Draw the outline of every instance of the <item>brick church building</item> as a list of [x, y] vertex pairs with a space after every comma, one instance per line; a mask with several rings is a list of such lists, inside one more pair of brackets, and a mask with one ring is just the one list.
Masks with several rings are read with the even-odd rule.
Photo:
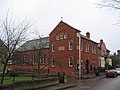
[[[98, 52], [98, 43], [92, 40], [91, 41], [90, 34], [88, 31], [85, 35], [80, 34], [81, 31], [73, 27], [62, 21], [59, 22], [59, 23], [52, 31], [49, 35], [49, 37], [43, 38], [40, 39], [42, 40], [35, 39], [37, 40], [32, 40], [25, 42], [22, 46], [18, 48], [15, 55], [14, 54], [13, 63], [14, 68], [20, 69], [20, 68], [24, 69], [28, 71], [32, 70], [32, 71], [40, 69], [43, 70], [44, 73], [53, 73], [58, 74], [58, 72], [63, 72], [67, 75], [71, 76], [75, 76], [79, 74], [79, 71], [80, 69], [82, 74], [87, 74], [94, 71], [95, 68], [98, 68], [98, 59], [100, 55]], [[39, 45], [42, 45], [42, 47], [39, 47]], [[41, 54], [39, 53], [41, 50]], [[42, 41], [42, 42], [39, 41], [43, 40]], [[39, 63], [41, 64], [38, 64]]]
[[[98, 51], [98, 43], [95, 42], [90, 39], [90, 33], [88, 32], [87, 31], [86, 36], [80, 34], [81, 31], [73, 27], [62, 21], [53, 29], [49, 36], [50, 40], [50, 48], [49, 46], [50, 52], [50, 62], [51, 64], [49, 68], [51, 74], [52, 73], [65, 72], [67, 75], [74, 76], [78, 74], [79, 68], [79, 63], [82, 65], [80, 65], [82, 72], [83, 73], [88, 73], [92, 71], [93, 71], [94, 68], [98, 66], [98, 56], [99, 58]], [[81, 49], [79, 53], [79, 44]], [[81, 57], [81, 62], [79, 62], [79, 58]]]

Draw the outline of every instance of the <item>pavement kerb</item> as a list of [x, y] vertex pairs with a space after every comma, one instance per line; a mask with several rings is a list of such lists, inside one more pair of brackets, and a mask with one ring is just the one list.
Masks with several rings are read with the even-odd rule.
[[62, 87], [60, 87], [54, 90], [61, 90], [66, 89], [77, 86], [76, 84], [70, 84], [66, 85]]

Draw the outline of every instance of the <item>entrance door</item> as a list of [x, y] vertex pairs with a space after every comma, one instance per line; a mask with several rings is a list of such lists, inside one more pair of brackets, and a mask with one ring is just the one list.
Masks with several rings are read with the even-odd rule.
[[88, 75], [89, 72], [89, 60], [87, 58], [86, 63], [86, 69]]

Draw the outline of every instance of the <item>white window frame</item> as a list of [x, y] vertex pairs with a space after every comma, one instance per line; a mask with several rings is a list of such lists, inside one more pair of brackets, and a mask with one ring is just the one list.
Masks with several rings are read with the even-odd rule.
[[59, 35], [56, 35], [56, 40], [59, 40]]
[[67, 34], [64, 34], [64, 39], [67, 39]]

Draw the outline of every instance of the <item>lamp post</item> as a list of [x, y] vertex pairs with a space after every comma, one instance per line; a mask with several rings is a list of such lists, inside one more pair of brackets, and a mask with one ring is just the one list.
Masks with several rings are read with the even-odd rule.
[[79, 45], [78, 43], [79, 47], [79, 80], [81, 77], [81, 40], [80, 31], [79, 33]]

